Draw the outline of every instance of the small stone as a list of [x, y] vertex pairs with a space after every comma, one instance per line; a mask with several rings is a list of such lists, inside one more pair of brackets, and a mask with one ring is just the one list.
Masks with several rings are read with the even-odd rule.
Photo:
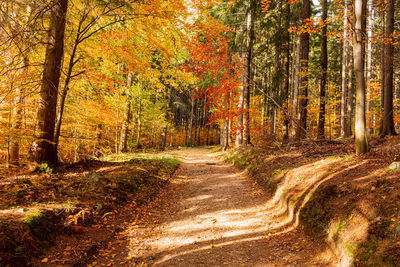
[[389, 170], [394, 171], [400, 170], [400, 162], [393, 162], [388, 168]]
[[27, 211], [29, 210], [26, 208], [20, 208], [22, 209], [18, 209], [17, 212], [22, 213], [26, 212]]

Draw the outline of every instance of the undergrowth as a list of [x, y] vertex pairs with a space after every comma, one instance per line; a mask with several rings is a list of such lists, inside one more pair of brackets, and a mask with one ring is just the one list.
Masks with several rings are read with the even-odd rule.
[[131, 154], [109, 156], [110, 161], [92, 161], [78, 167], [74, 165], [60, 173], [44, 174], [0, 185], [0, 208], [12, 214], [19, 214], [15, 219], [6, 219], [0, 216], [0, 266], [24, 266], [29, 264], [29, 259], [38, 255], [52, 244], [54, 235], [66, 232], [69, 225], [80, 224], [86, 226], [100, 221], [118, 207], [134, 200], [137, 206], [143, 204], [155, 197], [162, 187], [166, 185], [171, 174], [176, 170], [180, 163], [179, 159], [171, 158], [160, 158], [153, 154], [146, 156]]

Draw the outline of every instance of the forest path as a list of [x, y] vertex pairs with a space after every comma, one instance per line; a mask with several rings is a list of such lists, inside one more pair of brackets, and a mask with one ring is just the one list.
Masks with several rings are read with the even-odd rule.
[[[321, 251], [317, 244], [292, 226], [288, 217], [287, 207], [277, 211], [276, 206], [271, 206], [271, 200], [243, 173], [221, 160], [207, 149], [186, 149], [168, 153], [168, 155], [180, 158], [182, 163], [164, 192], [152, 203], [142, 210], [142, 215], [134, 219], [129, 229], [121, 234], [120, 249], [107, 253], [108, 257], [98, 257], [96, 263], [103, 263], [118, 266], [128, 260], [135, 265], [168, 266], [326, 266], [314, 256]], [[281, 223], [288, 221], [287, 225]]]

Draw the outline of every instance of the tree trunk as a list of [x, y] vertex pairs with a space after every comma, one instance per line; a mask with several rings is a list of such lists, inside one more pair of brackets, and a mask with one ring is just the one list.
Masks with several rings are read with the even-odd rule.
[[247, 145], [250, 141], [249, 122], [250, 92], [251, 80], [251, 65], [253, 49], [254, 35], [254, 28], [255, 10], [256, 6], [255, 4], [255, 0], [247, 0], [247, 13], [243, 31], [245, 34], [245, 38], [242, 50], [242, 55], [243, 63], [241, 77], [240, 95], [239, 98], [238, 109], [239, 113], [237, 123], [237, 128], [235, 146]]
[[351, 78], [347, 77], [348, 73], [349, 65], [349, 39], [348, 26], [349, 10], [350, 0], [345, 1], [344, 19], [343, 21], [344, 25], [343, 42], [342, 63], [341, 96], [340, 122], [340, 136], [343, 138], [348, 137], [346, 134], [347, 120], [351, 119], [350, 116], [346, 111], [347, 106], [348, 80], [346, 80]]
[[80, 42], [81, 30], [84, 21], [86, 17], [84, 14], [79, 22], [79, 23], [74, 42], [72, 50], [69, 61], [68, 68], [62, 92], [60, 96], [57, 119], [56, 123], [54, 140], [55, 146], [55, 152], [58, 153], [59, 136], [60, 136], [62, 121], [65, 104], [66, 99], [68, 91], [69, 91], [69, 84], [73, 76], [72, 74], [73, 68], [78, 61], [79, 60], [75, 60], [75, 58], [78, 46]]
[[[20, 137], [18, 136], [21, 132], [22, 126], [23, 108], [25, 95], [25, 91], [23, 87], [18, 87], [16, 91], [16, 96], [14, 101], [14, 105], [12, 113], [12, 124], [11, 122], [12, 135], [9, 146], [9, 154], [8, 163], [11, 165], [19, 165], [19, 153], [20, 145], [19, 147]], [[29, 60], [27, 56], [24, 56], [22, 70], [23, 75], [27, 75], [29, 66]]]
[[[374, 28], [373, 7], [373, 3], [372, 3], [368, 5], [368, 13], [367, 18], [368, 16], [367, 23], [368, 21], [367, 34], [367, 57], [366, 82], [367, 98], [366, 109], [367, 115], [370, 114], [370, 110], [371, 112], [373, 106], [373, 102], [371, 98], [372, 92], [371, 84], [372, 70], [372, 36]], [[367, 119], [367, 126], [368, 134], [372, 134], [372, 116], [368, 116]]]
[[127, 152], [127, 141], [128, 137], [130, 120], [131, 108], [131, 95], [129, 91], [133, 83], [133, 75], [130, 71], [130, 73], [128, 73], [127, 81], [127, 85], [128, 89], [125, 93], [126, 97], [124, 111], [123, 124], [122, 124], [120, 141], [119, 148], [119, 153], [123, 153]]
[[[300, 116], [298, 126], [296, 132], [296, 139], [302, 139], [306, 137], [307, 133], [307, 116], [308, 94], [308, 70], [309, 48], [309, 33], [305, 32], [300, 35], [300, 73], [301, 71], [299, 84], [300, 88], [299, 98], [299, 104]], [[301, 18], [303, 22], [310, 18], [310, 0], [302, 0], [302, 7]]]
[[289, 111], [289, 102], [290, 80], [290, 35], [289, 31], [290, 25], [290, 3], [286, 2], [286, 9], [285, 13], [286, 18], [285, 31], [286, 38], [285, 57], [286, 58], [285, 65], [285, 83], [283, 92], [284, 98], [283, 96], [284, 102], [283, 106], [284, 108], [283, 135], [283, 141], [287, 141], [289, 137], [289, 115], [288, 117]]
[[192, 96], [191, 107], [190, 119], [189, 134], [189, 146], [192, 147], [193, 143], [193, 131], [194, 115], [194, 111], [195, 101], [193, 97]]
[[[230, 131], [229, 126], [230, 102], [230, 92], [227, 92], [225, 95], [225, 106], [226, 114], [224, 118], [223, 129], [223, 131], [221, 137], [221, 146], [224, 151], [228, 149], [229, 147], [229, 137]], [[207, 146], [208, 144], [208, 127], [207, 129]]]
[[387, 12], [386, 19], [386, 30], [385, 37], [388, 41], [385, 42], [384, 53], [384, 112], [381, 136], [392, 135], [397, 135], [394, 127], [393, 112], [393, 42], [392, 38], [394, 30], [394, 0], [388, 0]]
[[366, 0], [354, 0], [354, 16], [355, 24], [354, 22], [353, 43], [353, 48], [354, 68], [356, 80], [356, 105], [355, 128], [355, 139], [356, 151], [357, 155], [368, 152], [368, 144], [366, 130], [365, 101], [365, 88], [364, 65], [364, 51], [365, 47], [363, 44], [363, 37], [365, 33], [365, 25], [363, 22], [365, 14], [365, 8]]
[[[20, 145], [20, 137], [23, 121], [23, 116], [25, 97], [25, 88], [22, 86], [17, 86], [15, 94], [14, 105], [11, 118], [12, 119], [11, 128], [11, 132], [12, 134], [9, 145], [9, 151], [8, 162], [9, 166], [12, 165], [19, 165]], [[22, 38], [20, 42], [22, 47], [21, 51], [23, 51], [23, 57], [21, 69], [21, 74], [23, 79], [27, 78], [29, 74], [29, 56], [31, 49], [27, 44], [29, 37], [29, 33], [23, 33], [20, 23], [15, 23], [16, 30], [19, 31], [22, 36]], [[25, 23], [29, 22], [29, 19], [32, 11], [32, 7], [28, 4], [26, 10], [26, 16]], [[12, 12], [12, 16], [15, 20], [17, 16], [16, 12]]]
[[347, 99], [345, 100], [346, 104], [346, 109], [347, 117], [346, 121], [345, 132], [344, 137], [348, 137], [352, 136], [353, 123], [354, 111], [354, 103], [353, 105], [354, 99], [353, 77], [353, 58], [352, 47], [349, 47], [348, 65], [347, 86], [347, 94], [346, 92]]
[[[167, 125], [170, 118], [170, 111], [172, 103], [172, 95], [173, 91], [172, 88], [169, 87], [168, 97], [168, 101], [167, 108], [165, 112], [165, 117]], [[163, 130], [162, 137], [161, 147], [164, 148], [166, 147], [167, 139], [168, 127], [169, 126], [165, 125]]]
[[56, 0], [51, 11], [50, 26], [48, 37], [42, 82], [39, 98], [38, 107], [37, 118], [35, 130], [35, 141], [32, 148], [34, 161], [38, 163], [47, 162], [51, 164], [57, 164], [58, 160], [54, 144], [54, 136], [58, 88], [60, 79], [61, 67], [64, 45], [64, 35], [68, 0]]
[[293, 110], [293, 114], [299, 114], [298, 109], [299, 92], [300, 72], [300, 38], [296, 36], [296, 44], [295, 49], [296, 53], [293, 68], [293, 93], [292, 100], [293, 98], [292, 104]]
[[[380, 90], [380, 108], [378, 113], [380, 122], [379, 133], [383, 132], [382, 131], [383, 121], [384, 108], [384, 104], [385, 96], [384, 97], [385, 89], [385, 72], [384, 74], [385, 68], [385, 45], [383, 41], [381, 44], [381, 51], [380, 58], [381, 56], [380, 75], [380, 79], [381, 83]], [[385, 11], [382, 11], [381, 18], [381, 28], [382, 32], [385, 32]]]
[[[325, 139], [325, 115], [326, 111], [325, 104], [326, 86], [327, 74], [328, 58], [327, 53], [327, 29], [326, 25], [322, 28], [321, 39], [321, 69], [320, 92], [320, 103], [319, 112], [318, 135], [318, 139]], [[322, 12], [322, 20], [324, 24], [327, 19], [327, 0], [321, 0]]]

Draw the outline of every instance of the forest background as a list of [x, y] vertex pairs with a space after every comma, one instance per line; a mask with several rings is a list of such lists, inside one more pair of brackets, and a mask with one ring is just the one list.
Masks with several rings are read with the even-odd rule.
[[20, 166], [36, 167], [75, 161], [139, 149], [222, 144], [223, 148], [315, 138], [330, 139], [354, 137], [357, 154], [368, 152], [368, 137], [394, 135], [400, 126], [399, 103], [400, 98], [398, 49], [399, 43], [398, 18], [395, 11], [398, 7], [394, 0], [380, 1], [353, 0], [337, 1], [284, 1], [228, 0], [212, 1], [155, 0], [149, 1], [95, 0], [56, 0], [10, 1], [0, 3], [0, 148], [1, 172], [24, 171]]

